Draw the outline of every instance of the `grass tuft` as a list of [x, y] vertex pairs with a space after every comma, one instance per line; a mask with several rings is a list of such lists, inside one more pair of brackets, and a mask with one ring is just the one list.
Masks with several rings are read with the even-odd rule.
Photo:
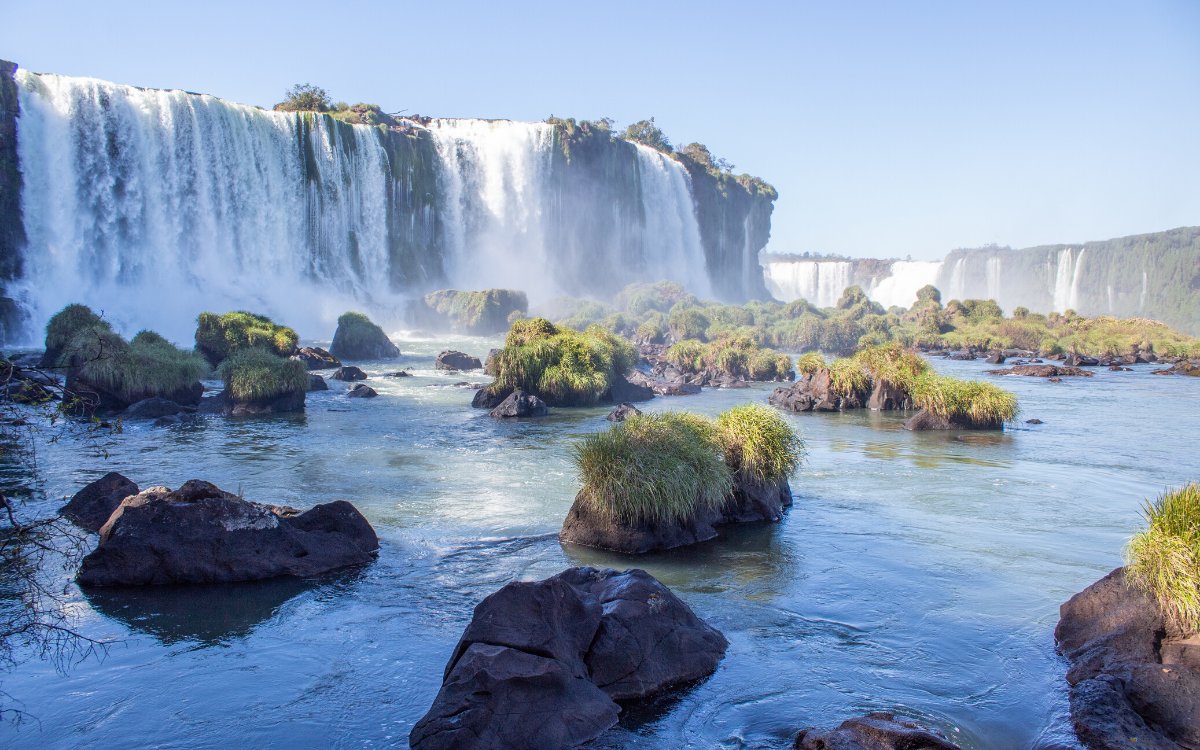
[[809, 375], [827, 367], [824, 357], [819, 352], [808, 352], [797, 358], [795, 365], [796, 372], [800, 375]]
[[266, 349], [252, 348], [239, 350], [226, 358], [218, 369], [218, 373], [224, 382], [227, 394], [233, 401], [243, 403], [268, 401], [289, 393], [307, 391], [309, 377], [302, 362], [281, 357]]
[[46, 327], [45, 348], [46, 352], [41, 363], [43, 367], [55, 367], [61, 355], [79, 331], [92, 328], [111, 331], [111, 326], [88, 307], [81, 304], [69, 304], [49, 319]]
[[1185, 634], [1200, 633], [1200, 485], [1194, 484], [1169, 492], [1143, 507], [1149, 526], [1131, 539], [1128, 546], [1126, 576], [1130, 583], [1151, 595], [1156, 601], [1165, 617]]
[[595, 404], [617, 380], [635, 366], [638, 355], [631, 343], [599, 326], [593, 325], [581, 332], [565, 327], [559, 327], [542, 318], [515, 321], [506, 339], [505, 347], [496, 354], [493, 361], [496, 380], [489, 388], [494, 393], [516, 389], [536, 394], [552, 406], [582, 406]]
[[936, 416], [980, 428], [995, 428], [1015, 418], [1018, 412], [1017, 400], [1015, 395], [990, 383], [978, 381], [965, 381], [950, 377], [927, 373], [912, 381], [909, 390], [916, 407], [927, 409]]
[[745, 478], [754, 480], [760, 483], [773, 482], [785, 479], [796, 470], [805, 453], [803, 442], [784, 418], [775, 410], [759, 404], [750, 403], [735, 407], [720, 414], [716, 419], [717, 439], [722, 448], [726, 464]]
[[831, 387], [835, 394], [844, 398], [849, 398], [856, 395], [863, 397], [870, 391], [871, 383], [869, 378], [858, 361], [852, 357], [836, 359], [829, 367]]
[[236, 311], [223, 314], [204, 312], [198, 316], [198, 325], [195, 336], [196, 348], [213, 366], [217, 366], [227, 357], [237, 351], [250, 348], [266, 348], [283, 357], [290, 356], [296, 348], [299, 337], [293, 329], [276, 324], [265, 316], [243, 311]]
[[104, 390], [129, 403], [156, 396], [170, 397], [189, 388], [209, 372], [209, 364], [196, 352], [178, 349], [161, 336], [151, 331], [142, 331], [131, 344], [103, 324], [94, 324], [76, 332], [61, 354], [57, 364], [69, 369], [74, 377], [84, 383]]

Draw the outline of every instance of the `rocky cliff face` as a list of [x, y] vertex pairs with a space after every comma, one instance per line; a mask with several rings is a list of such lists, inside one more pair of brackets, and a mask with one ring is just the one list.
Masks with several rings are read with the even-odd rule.
[[[21, 254], [25, 241], [24, 227], [21, 216], [21, 175], [18, 162], [16, 125], [19, 112], [17, 90], [14, 78], [17, 65], [0, 59], [0, 286], [19, 277], [23, 267]], [[0, 293], [0, 341], [7, 341], [16, 328], [20, 326], [22, 317], [15, 301]]]
[[729, 174], [715, 175], [696, 162], [685, 159], [683, 163], [690, 173], [704, 251], [715, 293], [719, 298], [741, 301], [752, 299], [770, 299], [759, 260], [759, 251], [765, 248], [769, 239], [771, 215], [776, 194], [772, 188], [747, 180], [740, 180]]

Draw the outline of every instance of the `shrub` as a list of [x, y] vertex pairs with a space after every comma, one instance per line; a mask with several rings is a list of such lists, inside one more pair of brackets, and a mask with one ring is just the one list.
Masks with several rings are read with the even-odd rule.
[[302, 363], [296, 360], [283, 358], [270, 351], [260, 348], [249, 348], [236, 351], [224, 360], [218, 369], [218, 373], [224, 382], [227, 394], [234, 402], [265, 402], [287, 394], [307, 391], [309, 377]]
[[496, 380], [488, 389], [494, 394], [519, 389], [538, 395], [550, 405], [578, 406], [595, 404], [618, 379], [634, 367], [638, 356], [632, 345], [622, 338], [597, 326], [592, 326], [581, 332], [555, 326], [543, 318], [516, 321], [506, 338], [505, 345], [494, 357]]
[[1143, 508], [1149, 527], [1134, 536], [1128, 544], [1126, 574], [1130, 583], [1153, 596], [1165, 618], [1186, 634], [1200, 633], [1200, 485], [1194, 483], [1182, 488], [1168, 492]]
[[861, 364], [853, 358], [839, 358], [830, 365], [830, 384], [834, 394], [847, 398], [857, 395], [862, 397], [870, 390], [871, 384], [867, 375], [863, 370]]
[[49, 319], [46, 327], [45, 352], [40, 363], [42, 367], [56, 367], [63, 351], [79, 331], [88, 328], [96, 328], [111, 332], [111, 325], [98, 316], [87, 306], [80, 304], [69, 304]]
[[197, 353], [176, 348], [156, 333], [145, 331], [139, 334], [131, 344], [105, 326], [97, 324], [77, 331], [62, 353], [58, 364], [69, 368], [71, 377], [86, 385], [102, 390], [127, 404], [153, 397], [178, 398], [209, 371], [208, 363]]
[[759, 404], [750, 403], [735, 407], [720, 414], [716, 419], [717, 439], [723, 450], [726, 465], [743, 477], [760, 483], [775, 482], [785, 479], [796, 470], [804, 454], [803, 442], [783, 417], [775, 410]]
[[819, 352], [809, 352], [800, 356], [796, 361], [795, 368], [798, 374], [805, 375], [811, 374], [827, 367], [824, 357]]
[[992, 384], [979, 381], [968, 381], [927, 373], [912, 382], [909, 389], [915, 405], [945, 419], [979, 428], [998, 427], [1014, 418], [1018, 412], [1016, 396]]
[[574, 446], [573, 457], [582, 482], [579, 498], [592, 513], [616, 522], [632, 525], [685, 522], [702, 512], [719, 509], [733, 488], [732, 476], [714, 439], [714, 427], [706, 419], [690, 415], [667, 412], [634, 416], [606, 431], [588, 436]]
[[709, 320], [697, 307], [677, 306], [673, 308], [668, 316], [668, 326], [673, 337], [678, 341], [689, 339], [705, 340], [707, 330], [710, 324]]
[[505, 289], [488, 289], [474, 292], [454, 290], [440, 290], [426, 294], [422, 302], [432, 311], [449, 323], [453, 330], [476, 334], [490, 334], [507, 330], [509, 316], [514, 313], [523, 315], [529, 305], [525, 292]]
[[290, 356], [296, 349], [299, 338], [293, 329], [276, 324], [265, 316], [243, 311], [236, 311], [223, 314], [204, 312], [198, 316], [198, 325], [195, 336], [196, 348], [213, 366], [217, 366], [227, 357], [239, 350], [250, 348], [266, 348], [283, 357]]
[[756, 349], [750, 356], [748, 367], [748, 374], [750, 379], [759, 381], [774, 380], [783, 380], [787, 379], [792, 369], [792, 362], [789, 356], [777, 353], [769, 349]]
[[696, 340], [688, 339], [674, 344], [666, 350], [664, 357], [672, 365], [685, 372], [696, 372], [702, 367], [705, 350], [705, 346]]
[[283, 101], [273, 106], [275, 111], [308, 111], [325, 112], [331, 109], [330, 99], [327, 92], [323, 88], [307, 83], [302, 84], [296, 84], [287, 90]]
[[920, 355], [897, 344], [889, 344], [863, 349], [853, 357], [861, 368], [873, 381], [884, 381], [894, 385], [906, 387], [917, 378], [930, 371], [930, 366]]
[[670, 142], [661, 129], [656, 126], [653, 116], [648, 120], [644, 120], [633, 123], [627, 127], [622, 136], [626, 140], [637, 142], [668, 154], [672, 153], [673, 148]]
[[694, 304], [697, 300], [683, 287], [675, 282], [661, 281], [654, 283], [635, 282], [626, 286], [617, 294], [614, 303], [618, 309], [636, 316], [641, 316], [652, 311], [667, 313], [678, 303]]

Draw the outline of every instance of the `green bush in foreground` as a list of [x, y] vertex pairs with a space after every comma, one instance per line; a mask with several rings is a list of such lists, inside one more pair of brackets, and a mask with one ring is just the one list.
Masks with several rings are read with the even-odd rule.
[[189, 389], [210, 370], [208, 364], [198, 353], [179, 349], [157, 334], [149, 331], [140, 332], [132, 342], [128, 342], [104, 325], [94, 324], [76, 332], [63, 350], [57, 364], [68, 369], [71, 378], [84, 384], [100, 389], [126, 403], [131, 403], [151, 397], [176, 397]]
[[588, 436], [574, 446], [574, 459], [583, 484], [580, 496], [586, 507], [598, 516], [626, 524], [684, 522], [701, 512], [719, 508], [733, 489], [732, 476], [714, 439], [715, 428], [709, 421], [697, 416], [669, 412], [634, 416], [606, 431]]
[[1128, 546], [1126, 575], [1131, 584], [1152, 595], [1167, 619], [1186, 634], [1200, 633], [1200, 485], [1194, 483], [1165, 494], [1143, 508], [1150, 526], [1132, 538]]
[[198, 325], [195, 336], [196, 348], [214, 367], [236, 351], [252, 348], [266, 348], [283, 357], [290, 356], [296, 349], [298, 337], [294, 329], [276, 324], [265, 316], [243, 311], [236, 311], [223, 314], [204, 312], [198, 316]]
[[49, 319], [46, 327], [45, 352], [40, 363], [42, 367], [56, 367], [62, 354], [76, 334], [86, 328], [96, 328], [111, 332], [111, 326], [88, 307], [81, 304], [69, 304]]
[[269, 401], [286, 394], [307, 391], [309, 377], [303, 364], [296, 360], [286, 359], [260, 347], [236, 351], [224, 360], [218, 369], [218, 373], [224, 382], [227, 395], [234, 401], [244, 403]]
[[952, 422], [965, 423], [978, 428], [998, 427], [1016, 417], [1018, 409], [1016, 396], [990, 383], [978, 381], [967, 381], [928, 373], [916, 379], [909, 385], [909, 392], [915, 405]]
[[750, 403], [738, 406], [721, 413], [716, 419], [717, 439], [723, 450], [726, 465], [733, 471], [740, 472], [743, 477], [762, 483], [785, 479], [796, 470], [804, 454], [803, 442], [787, 422], [777, 411], [763, 405]]
[[552, 406], [583, 406], [595, 404], [621, 376], [633, 368], [638, 356], [632, 345], [624, 339], [597, 326], [591, 326], [582, 332], [556, 326], [543, 318], [516, 321], [506, 338], [505, 347], [496, 354], [493, 361], [497, 380], [488, 388], [493, 395], [517, 389], [536, 394]]
[[797, 467], [804, 454], [803, 443], [783, 418], [767, 407], [750, 403], [724, 412], [714, 421], [695, 415], [671, 412], [636, 415], [604, 432], [588, 436], [574, 445], [574, 458], [583, 485], [579, 497], [591, 513], [613, 521], [630, 525], [686, 522], [701, 513], [721, 508], [734, 491], [736, 478], [760, 482], [784, 481]]

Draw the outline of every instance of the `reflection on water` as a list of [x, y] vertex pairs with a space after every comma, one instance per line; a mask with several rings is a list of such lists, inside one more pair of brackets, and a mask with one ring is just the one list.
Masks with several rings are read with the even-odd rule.
[[[1200, 421], [1195, 381], [1102, 371], [1086, 382], [1055, 387], [1027, 378], [1002, 381], [1021, 398], [1023, 414], [1046, 423], [997, 433], [912, 433], [901, 429], [903, 415], [868, 413], [786, 415], [804, 435], [810, 455], [791, 483], [797, 500], [780, 523], [727, 527], [718, 541], [633, 559], [560, 544], [556, 535], [578, 488], [569, 448], [576, 437], [607, 428], [606, 409], [560, 410], [546, 420], [500, 422], [469, 406], [472, 392], [453, 383], [478, 378], [434, 371], [432, 358], [445, 347], [482, 355], [498, 340], [400, 341], [413, 378], [385, 378], [396, 363], [365, 363], [379, 398], [357, 403], [345, 396], [344, 383], [310, 395], [304, 418], [205, 419], [164, 428], [140, 422], [95, 442], [45, 445], [46, 510], [106, 470], [120, 471], [144, 486], [203, 478], [254, 500], [303, 507], [344, 498], [358, 505], [383, 541], [379, 559], [355, 576], [291, 590], [287, 582], [173, 595], [167, 590], [76, 595], [81, 629], [94, 636], [124, 639], [103, 662], [84, 662], [62, 676], [36, 660], [3, 677], [4, 687], [42, 721], [39, 729], [0, 726], [0, 744], [60, 748], [113, 746], [355, 748], [400, 747], [439, 689], [443, 667], [478, 601], [509, 581], [544, 578], [574, 564], [647, 569], [730, 639], [728, 655], [709, 679], [649, 705], [628, 706], [621, 725], [593, 744], [601, 748], [787, 748], [800, 727], [830, 726], [868, 710], [888, 710], [919, 718], [974, 750], [1071, 746], [1062, 661], [1054, 652], [1052, 633], [1060, 603], [1119, 564], [1122, 546], [1140, 522], [1140, 500], [1195, 478], [1190, 433]], [[766, 401], [770, 386], [649, 401], [646, 411], [681, 409], [712, 415], [744, 401]], [[983, 363], [938, 361], [939, 371], [980, 378]], [[1104, 404], [1101, 423], [1088, 405]]]

